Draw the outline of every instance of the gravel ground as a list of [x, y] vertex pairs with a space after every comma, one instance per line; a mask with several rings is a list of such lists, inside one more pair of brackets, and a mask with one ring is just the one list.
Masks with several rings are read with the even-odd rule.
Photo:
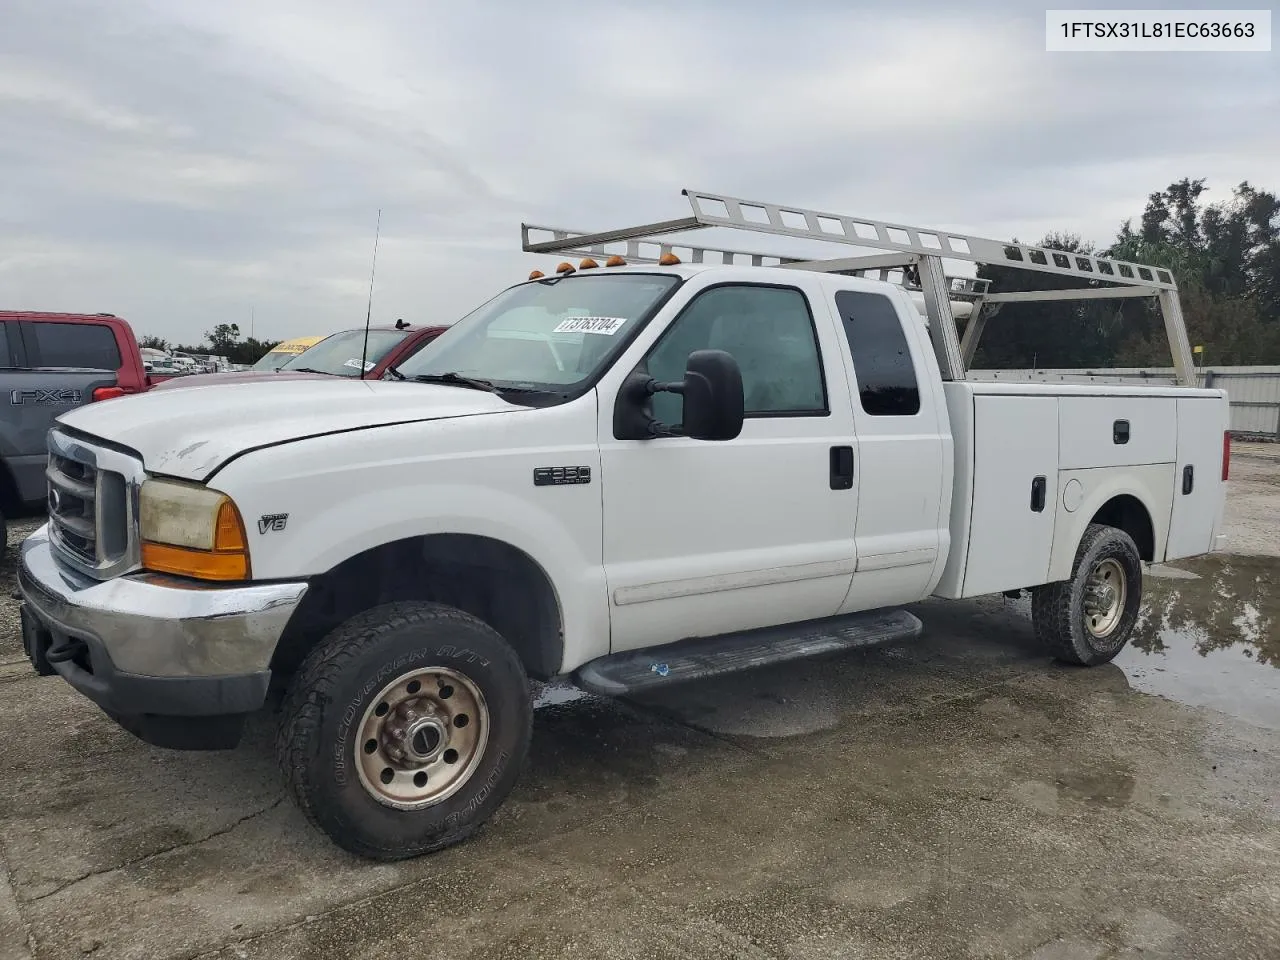
[[1228, 550], [1237, 554], [1280, 556], [1280, 538], [1276, 530], [1280, 517], [1280, 443], [1237, 443], [1233, 445], [1226, 515], [1226, 526], [1229, 539]]
[[16, 589], [16, 578], [15, 565], [18, 555], [18, 551], [23, 539], [45, 522], [43, 516], [10, 519], [8, 526], [8, 542], [4, 557], [0, 562], [0, 664], [22, 654], [19, 602], [13, 596]]

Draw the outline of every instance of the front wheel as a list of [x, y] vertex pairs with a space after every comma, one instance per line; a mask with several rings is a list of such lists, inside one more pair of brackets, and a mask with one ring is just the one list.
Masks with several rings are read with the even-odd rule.
[[481, 621], [456, 609], [432, 603], [395, 603], [368, 610], [339, 627], [307, 656], [286, 698], [277, 743], [278, 758], [292, 794], [307, 818], [343, 849], [376, 860], [398, 860], [431, 852], [464, 840], [494, 812], [514, 786], [527, 754], [532, 724], [528, 681], [519, 659], [502, 637]]
[[1092, 666], [1108, 662], [1116, 657], [1130, 637], [1138, 616], [1142, 590], [1142, 568], [1140, 555], [1132, 538], [1120, 529], [1092, 523], [1087, 529], [1077, 551], [1072, 578], [1064, 582], [1047, 584], [1034, 588], [1032, 595], [1033, 626], [1037, 637], [1055, 658], [1070, 663]]

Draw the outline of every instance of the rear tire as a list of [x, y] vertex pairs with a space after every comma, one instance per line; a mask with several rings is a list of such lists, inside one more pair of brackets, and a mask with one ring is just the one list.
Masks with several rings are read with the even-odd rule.
[[487, 624], [454, 608], [432, 603], [393, 603], [362, 612], [336, 629], [306, 657], [285, 699], [277, 740], [278, 760], [295, 801], [312, 824], [347, 851], [371, 859], [390, 861], [422, 855], [463, 841], [491, 816], [514, 786], [526, 758], [532, 727], [532, 706], [525, 670], [512, 648]]
[[1109, 662], [1116, 657], [1128, 641], [1138, 616], [1142, 590], [1142, 561], [1133, 539], [1121, 529], [1091, 523], [1078, 547], [1071, 580], [1037, 586], [1032, 593], [1033, 623], [1036, 637], [1056, 659], [1068, 663], [1093, 666]]

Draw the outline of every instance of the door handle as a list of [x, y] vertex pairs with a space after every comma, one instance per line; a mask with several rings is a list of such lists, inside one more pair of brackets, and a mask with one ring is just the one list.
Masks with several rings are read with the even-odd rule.
[[852, 446], [832, 446], [830, 450], [830, 488], [834, 490], [846, 490], [852, 488], [854, 475], [854, 456]]
[[1030, 508], [1034, 512], [1041, 512], [1045, 509], [1046, 498], [1047, 480], [1045, 476], [1037, 476], [1032, 480]]
[[1194, 486], [1194, 465], [1188, 465], [1184, 467], [1182, 479], [1182, 495], [1188, 495], [1192, 493]]

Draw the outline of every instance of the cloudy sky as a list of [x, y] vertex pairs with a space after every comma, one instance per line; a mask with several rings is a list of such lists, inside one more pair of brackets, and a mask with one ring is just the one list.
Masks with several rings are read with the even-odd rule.
[[[702, 0], [610, 3], [269, 0], [0, 0], [0, 308], [117, 312], [142, 333], [189, 341], [224, 320], [271, 339], [328, 332], [363, 323], [376, 214], [383, 209], [374, 321], [450, 322], [542, 262], [518, 250], [521, 220], [590, 229], [685, 215], [682, 186], [1026, 241], [1060, 228], [1106, 243], [1122, 219], [1139, 214], [1147, 194], [1183, 176], [1206, 177], [1215, 198], [1243, 179], [1280, 191], [1280, 54], [1065, 54], [1044, 52], [1044, 3]], [[733, 246], [769, 247], [767, 238], [735, 238]]]

